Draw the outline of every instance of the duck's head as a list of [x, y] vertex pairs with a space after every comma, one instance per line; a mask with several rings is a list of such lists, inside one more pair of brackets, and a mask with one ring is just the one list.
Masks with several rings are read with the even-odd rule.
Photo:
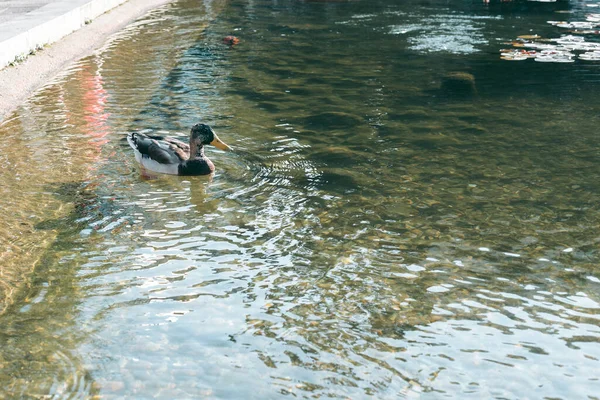
[[209, 144], [223, 150], [232, 150], [229, 146], [219, 139], [219, 138], [210, 126], [202, 123], [199, 123], [194, 125], [191, 129], [191, 140], [195, 142], [198, 145], [205, 145]]

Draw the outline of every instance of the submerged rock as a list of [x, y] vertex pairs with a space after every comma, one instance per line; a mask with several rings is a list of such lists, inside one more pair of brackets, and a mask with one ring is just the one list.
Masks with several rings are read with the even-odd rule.
[[337, 129], [352, 128], [362, 124], [364, 124], [364, 119], [355, 115], [341, 112], [325, 112], [302, 118], [301, 122], [306, 126], [315, 129]]
[[450, 72], [443, 76], [442, 79], [440, 89], [446, 96], [455, 96], [464, 97], [473, 96], [477, 94], [475, 82], [475, 78], [472, 74], [464, 72]]

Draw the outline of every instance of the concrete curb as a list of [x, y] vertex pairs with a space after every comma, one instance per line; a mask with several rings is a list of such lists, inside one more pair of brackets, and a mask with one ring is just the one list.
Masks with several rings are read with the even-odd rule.
[[14, 61], [29, 54], [46, 45], [57, 41], [67, 35], [79, 29], [100, 15], [124, 3], [129, 0], [72, 0], [52, 3], [46, 5], [28, 14], [26, 19], [16, 20], [6, 24], [0, 37], [0, 70]]

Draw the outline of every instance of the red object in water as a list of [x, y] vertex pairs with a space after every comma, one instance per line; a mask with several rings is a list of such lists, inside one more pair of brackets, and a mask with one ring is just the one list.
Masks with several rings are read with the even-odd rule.
[[240, 41], [237, 37], [233, 36], [227, 36], [223, 38], [223, 43], [232, 46], [237, 45]]

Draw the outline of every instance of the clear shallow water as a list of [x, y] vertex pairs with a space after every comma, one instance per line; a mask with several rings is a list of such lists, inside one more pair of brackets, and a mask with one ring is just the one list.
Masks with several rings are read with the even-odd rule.
[[[5, 226], [0, 237], [6, 244], [2, 271], [11, 303], [0, 318], [0, 397], [207, 398], [278, 398], [284, 396], [350, 398], [597, 398], [600, 354], [598, 244], [600, 182], [597, 144], [599, 63], [579, 62], [567, 65], [499, 60], [501, 44], [533, 30], [549, 37], [563, 32], [545, 21], [586, 15], [585, 3], [565, 15], [566, 5], [390, 2], [210, 2], [180, 1], [150, 14], [39, 93], [2, 126], [0, 210]], [[235, 152], [208, 151], [218, 170], [213, 178], [143, 177], [123, 137], [133, 129], [150, 129], [183, 135], [198, 120], [210, 123]], [[466, 98], [440, 89], [443, 75], [457, 71], [474, 75], [478, 95]], [[220, 39], [234, 33], [242, 42], [231, 50]]]

